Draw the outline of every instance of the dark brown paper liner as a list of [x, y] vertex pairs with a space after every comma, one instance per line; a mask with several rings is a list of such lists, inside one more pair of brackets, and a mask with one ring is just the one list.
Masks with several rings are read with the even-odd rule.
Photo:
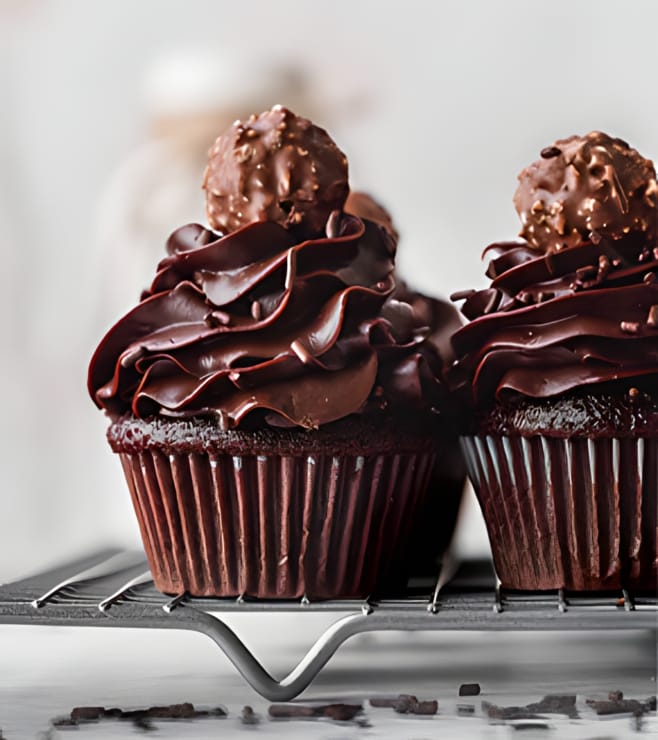
[[546, 590], [562, 588], [577, 591], [609, 590], [623, 588], [656, 592], [658, 575], [657, 558], [658, 440], [647, 438], [573, 438], [472, 436], [461, 438], [469, 475], [481, 505], [491, 544], [496, 571], [504, 587], [525, 590]]
[[363, 598], [371, 593], [403, 548], [416, 510], [425, 494], [435, 457], [433, 453], [351, 456], [308, 455], [304, 457], [252, 455], [236, 456], [217, 454], [166, 454], [154, 449], [135, 453], [120, 453], [155, 585], [165, 593], [222, 596], [248, 596], [264, 598]]

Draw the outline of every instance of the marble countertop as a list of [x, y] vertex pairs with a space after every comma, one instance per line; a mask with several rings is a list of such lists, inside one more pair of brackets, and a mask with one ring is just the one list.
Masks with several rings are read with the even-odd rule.
[[[267, 702], [250, 688], [213, 642], [201, 634], [173, 631], [0, 625], [0, 726], [3, 738], [65, 738], [70, 731], [52, 729], [51, 719], [68, 715], [75, 706], [119, 707], [126, 710], [191, 701], [198, 710], [222, 706], [229, 712], [226, 718], [154, 721], [148, 733], [130, 722], [107, 719], [82, 725], [75, 731], [75, 738], [131, 737], [145, 734], [166, 738], [242, 737], [255, 732], [274, 738], [434, 738], [583, 738], [595, 740], [647, 737], [658, 731], [655, 713], [646, 717], [639, 733], [631, 716], [598, 717], [585, 703], [585, 698], [606, 698], [610, 690], [621, 690], [627, 698], [645, 699], [656, 692], [656, 632], [646, 631], [578, 633], [395, 633], [358, 635], [343, 645], [298, 701], [363, 703], [364, 711], [354, 722], [337, 722], [326, 719], [270, 720]], [[321, 613], [302, 615], [261, 613], [231, 615], [228, 622], [275, 676], [287, 673], [337, 615]], [[555, 715], [524, 723], [492, 723], [481, 710], [483, 700], [500, 706], [521, 705], [540, 700], [545, 694], [578, 694], [579, 720]], [[367, 700], [372, 696], [414, 693], [420, 700], [438, 699], [438, 714], [428, 717], [399, 715], [389, 708], [372, 708]], [[475, 697], [458, 697], [460, 684], [478, 682], [482, 693]], [[240, 720], [243, 706], [250, 705], [261, 721], [249, 726]], [[473, 716], [460, 716], [457, 705], [473, 705]]]

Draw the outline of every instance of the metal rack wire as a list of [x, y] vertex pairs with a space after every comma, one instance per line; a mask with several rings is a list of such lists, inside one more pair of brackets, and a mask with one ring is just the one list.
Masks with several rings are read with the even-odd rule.
[[[179, 629], [202, 632], [215, 642], [249, 684], [270, 701], [287, 701], [302, 693], [346, 639], [364, 632], [401, 630], [414, 631], [453, 630], [549, 630], [658, 629], [658, 596], [654, 594], [633, 594], [628, 591], [584, 595], [555, 592], [511, 592], [500, 588], [490, 562], [472, 560], [459, 564], [446, 560], [435, 580], [411, 580], [402, 593], [377, 595], [361, 601], [348, 600], [311, 602], [306, 598], [295, 601], [262, 601], [245, 598], [225, 599], [191, 597], [185, 594], [166, 596], [155, 589], [143, 553], [106, 549], [84, 559], [0, 587], [0, 623], [47, 625]], [[276, 680], [221, 617], [234, 612], [293, 612], [297, 614], [319, 611], [336, 613], [337, 618], [286, 677]]]

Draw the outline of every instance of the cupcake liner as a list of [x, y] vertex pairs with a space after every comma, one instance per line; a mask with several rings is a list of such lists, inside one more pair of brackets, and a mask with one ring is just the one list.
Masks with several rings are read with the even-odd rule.
[[658, 440], [650, 438], [578, 438], [564, 439], [539, 436], [529, 438], [486, 435], [463, 437], [461, 441], [469, 475], [479, 500], [487, 527], [498, 577], [505, 588], [525, 590], [548, 590], [562, 588], [575, 591], [609, 590], [623, 588], [656, 592], [658, 573], [657, 544]]
[[409, 577], [422, 577], [435, 578], [439, 571], [441, 557], [449, 547], [455, 530], [463, 494], [466, 472], [458, 440], [443, 440], [437, 450], [437, 458], [429, 482], [428, 493], [414, 515], [410, 525], [411, 529], [408, 539], [408, 548], [403, 558], [397, 565], [397, 579], [403, 593]]
[[166, 454], [159, 450], [120, 453], [155, 584], [162, 592], [212, 596], [247, 596], [263, 598], [363, 598], [373, 591], [404, 547], [413, 515], [426, 491], [435, 457], [434, 453], [330, 456], [315, 453], [304, 457], [191, 453]]

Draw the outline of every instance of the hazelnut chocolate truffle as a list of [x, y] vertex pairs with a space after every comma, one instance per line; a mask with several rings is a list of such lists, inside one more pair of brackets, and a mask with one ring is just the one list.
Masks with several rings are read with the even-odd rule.
[[205, 179], [212, 229], [193, 223], [177, 230], [167, 241], [167, 252], [142, 300], [106, 334], [93, 356], [89, 371], [89, 391], [96, 404], [110, 415], [109, 442], [123, 464], [156, 586], [167, 593], [274, 598], [362, 597], [372, 592], [402, 556], [434, 470], [444, 454], [452, 455], [451, 432], [441, 413], [447, 392], [442, 381], [442, 356], [428, 337], [430, 329], [414, 306], [394, 298], [396, 239], [385, 226], [345, 211], [347, 163], [325, 131], [279, 107], [230, 128], [214, 145]]
[[586, 242], [592, 233], [615, 240], [633, 232], [644, 236], [649, 243], [656, 235], [656, 201], [658, 190], [653, 164], [620, 138], [613, 138], [602, 132], [595, 131], [583, 136], [574, 136], [561, 140], [541, 150], [541, 158], [518, 174], [519, 185], [514, 197], [514, 204], [523, 224], [520, 234], [530, 246], [542, 252], [554, 252]]
[[211, 149], [203, 183], [206, 194], [206, 207], [209, 224], [225, 235], [253, 222], [269, 221], [294, 230], [300, 238], [313, 237], [322, 231], [331, 212], [342, 209], [349, 192], [347, 159], [324, 129], [280, 106], [243, 122], [237, 121], [218, 138]]
[[509, 588], [595, 590], [626, 588], [655, 590], [657, 581], [656, 494], [658, 479], [658, 198], [654, 165], [620, 140], [596, 132], [559, 141], [544, 152], [544, 160], [521, 173], [515, 204], [523, 217], [526, 242], [502, 242], [487, 247], [489, 287], [455, 295], [464, 301], [462, 310], [470, 322], [452, 336], [456, 360], [450, 371], [451, 386], [469, 412], [464, 414], [462, 445], [487, 524], [498, 574], [503, 584]]

